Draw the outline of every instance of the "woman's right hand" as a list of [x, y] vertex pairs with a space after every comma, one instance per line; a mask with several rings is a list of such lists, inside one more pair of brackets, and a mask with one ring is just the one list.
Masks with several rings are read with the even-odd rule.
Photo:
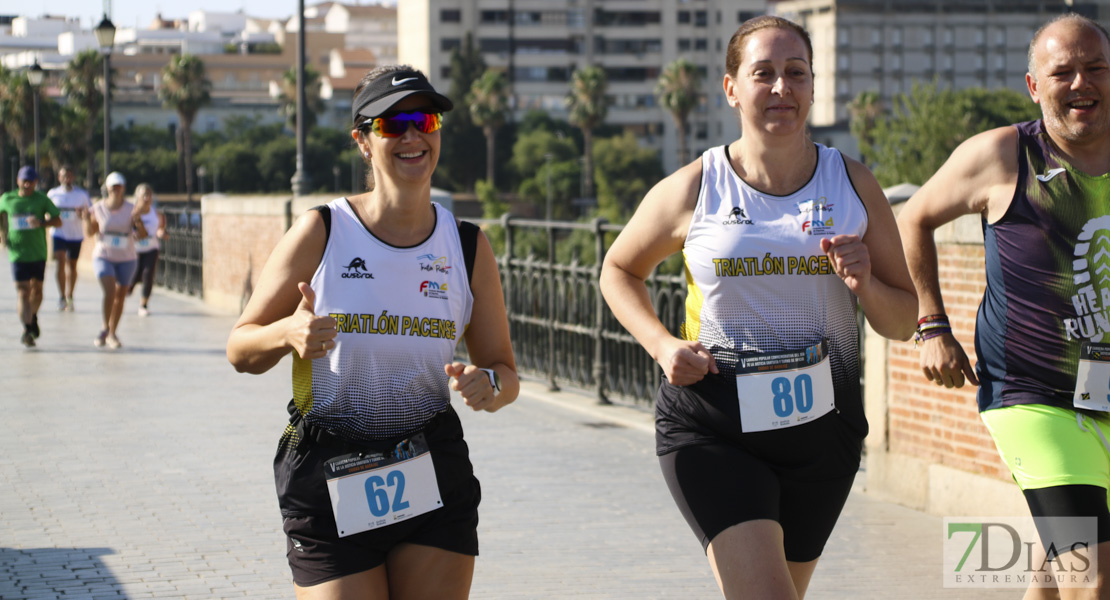
[[693, 342], [670, 337], [662, 343], [656, 358], [657, 363], [662, 367], [664, 374], [669, 382], [674, 385], [681, 386], [690, 385], [703, 379], [707, 373], [719, 374], [713, 355], [699, 342]]
[[289, 328], [286, 334], [287, 343], [294, 349], [301, 358], [308, 360], [326, 357], [327, 351], [335, 347], [335, 339], [337, 335], [337, 321], [332, 316], [318, 316], [314, 313], [315, 293], [307, 283], [299, 282], [298, 288], [302, 295], [302, 299], [294, 312], [289, 318]]

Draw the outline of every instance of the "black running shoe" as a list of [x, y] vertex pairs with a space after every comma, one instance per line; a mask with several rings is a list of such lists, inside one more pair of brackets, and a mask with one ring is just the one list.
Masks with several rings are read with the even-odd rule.
[[34, 338], [40, 337], [41, 332], [39, 326], [37, 318], [37, 314], [32, 316], [32, 321], [30, 324], [28, 329], [31, 334]]

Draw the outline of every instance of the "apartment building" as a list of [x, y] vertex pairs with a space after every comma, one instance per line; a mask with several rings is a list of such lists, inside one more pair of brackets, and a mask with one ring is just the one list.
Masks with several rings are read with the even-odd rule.
[[678, 168], [676, 128], [671, 115], [657, 105], [654, 89], [663, 66], [682, 56], [703, 69], [703, 101], [690, 117], [691, 133], [688, 141], [692, 154], [733, 139], [739, 134], [738, 122], [723, 96], [724, 54], [729, 39], [741, 22], [765, 11], [765, 0], [406, 0], [398, 4], [398, 60], [424, 70], [440, 90], [450, 88], [450, 54], [470, 32], [489, 67], [505, 72], [511, 78], [516, 119], [532, 108], [546, 111], [558, 118], [567, 116], [564, 102], [574, 70], [590, 65], [600, 65], [608, 76], [611, 104], [607, 122], [633, 132], [644, 146], [660, 149], [666, 170]]
[[1058, 0], [785, 0], [772, 3], [769, 11], [804, 25], [810, 33], [814, 47], [815, 99], [810, 118], [816, 138], [825, 138], [848, 152], [856, 146], [848, 133], [849, 104], [859, 93], [870, 90], [879, 92], [883, 105], [890, 107], [893, 96], [911, 91], [915, 82], [935, 82], [951, 89], [978, 87], [990, 89], [1009, 88], [1026, 94], [1027, 51], [1033, 32], [1044, 22], [1060, 12], [1073, 11], [1098, 20], [1107, 17], [1109, 2]]

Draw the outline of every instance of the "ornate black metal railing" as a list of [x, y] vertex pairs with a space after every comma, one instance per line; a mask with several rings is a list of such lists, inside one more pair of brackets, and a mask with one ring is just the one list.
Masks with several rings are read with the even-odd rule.
[[186, 205], [180, 206], [164, 205], [161, 209], [166, 217], [166, 239], [162, 241], [162, 245], [156, 279], [158, 285], [199, 297], [203, 297], [203, 259], [202, 220], [200, 210]]
[[[607, 402], [614, 397], [650, 405], [660, 378], [660, 371], [654, 361], [617, 321], [601, 296], [598, 281], [606, 250], [623, 226], [609, 224], [601, 218], [589, 223], [516, 219], [507, 216], [499, 220], [474, 220], [482, 225], [497, 250], [512, 338], [519, 369], [526, 373], [544, 378], [552, 390], [567, 385], [592, 391], [600, 401]], [[667, 328], [676, 333], [684, 315], [685, 287], [683, 277], [657, 275], [647, 282], [653, 305]]]

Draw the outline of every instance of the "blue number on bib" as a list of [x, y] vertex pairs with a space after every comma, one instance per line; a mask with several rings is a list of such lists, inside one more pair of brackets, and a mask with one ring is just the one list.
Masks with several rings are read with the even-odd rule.
[[788, 379], [783, 377], [777, 377], [772, 382], [772, 391], [774, 395], [772, 400], [775, 413], [783, 419], [793, 413], [794, 407], [793, 399], [790, 394], [790, 383]]
[[409, 507], [409, 502], [402, 500], [405, 484], [404, 474], [400, 471], [392, 471], [386, 476], [390, 487], [396, 485], [397, 491], [394, 497], [393, 507], [393, 511], [399, 511]]
[[812, 388], [812, 380], [809, 374], [803, 373], [796, 377], [794, 383], [795, 395], [797, 399], [797, 407], [799, 412], [804, 413], [809, 412], [813, 407], [814, 402]]
[[775, 378], [772, 382], [773, 401], [773, 408], [777, 416], [784, 418], [789, 416], [794, 412], [795, 404], [794, 397], [798, 398], [796, 405], [800, 413], [809, 412], [813, 407], [814, 401], [812, 389], [812, 380], [809, 374], [803, 373], [795, 378], [793, 387], [795, 396], [791, 396], [791, 387], [789, 379], [782, 377]]
[[[400, 471], [391, 471], [386, 476], [385, 480], [376, 475], [368, 478], [365, 483], [365, 490], [370, 511], [376, 517], [384, 516], [391, 510], [396, 512], [410, 507], [410, 503], [402, 499], [405, 483], [404, 474]], [[391, 509], [388, 493], [384, 487], [397, 487]]]
[[384, 516], [389, 510], [389, 499], [387, 493], [384, 488], [386, 482], [380, 477], [375, 475], [368, 478], [364, 485], [370, 512], [376, 517]]

